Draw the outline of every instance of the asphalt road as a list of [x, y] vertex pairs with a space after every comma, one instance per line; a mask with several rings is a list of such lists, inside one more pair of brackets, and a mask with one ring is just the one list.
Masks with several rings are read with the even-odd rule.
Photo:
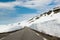
[[11, 32], [0, 34], [0, 40], [45, 40], [43, 39], [52, 40], [60, 40], [60, 38], [50, 35], [40, 32], [30, 28], [26, 27], [25, 28], [12, 32]]
[[43, 37], [34, 31], [28, 28], [24, 28], [23, 30], [20, 30], [16, 32], [12, 33], [7, 36], [0, 39], [1, 40], [43, 40]]

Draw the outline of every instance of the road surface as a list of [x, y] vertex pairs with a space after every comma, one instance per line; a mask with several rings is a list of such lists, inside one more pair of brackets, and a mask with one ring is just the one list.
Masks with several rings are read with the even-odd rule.
[[27, 28], [23, 28], [25, 29], [18, 31], [14, 33], [9, 34], [7, 37], [4, 37], [0, 39], [2, 40], [43, 40], [42, 36], [41, 36], [37, 33], [36, 32], [31, 30], [32, 29]]
[[16, 31], [11, 33], [1, 34], [0, 35], [0, 40], [46, 40], [44, 39], [51, 40], [60, 40], [60, 38], [55, 37], [42, 33], [32, 29], [27, 27], [26, 27], [21, 30]]

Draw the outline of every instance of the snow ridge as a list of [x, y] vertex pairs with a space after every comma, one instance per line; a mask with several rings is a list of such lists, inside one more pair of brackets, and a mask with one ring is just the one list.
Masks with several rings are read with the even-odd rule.
[[[48, 11], [50, 12], [46, 12], [42, 14], [41, 15], [36, 17], [29, 21], [31, 23], [30, 27], [37, 30], [41, 32], [43, 32], [50, 35], [60, 37], [60, 30], [59, 32], [60, 28], [60, 8], [53, 8], [55, 9]], [[33, 27], [34, 26], [36, 27]]]

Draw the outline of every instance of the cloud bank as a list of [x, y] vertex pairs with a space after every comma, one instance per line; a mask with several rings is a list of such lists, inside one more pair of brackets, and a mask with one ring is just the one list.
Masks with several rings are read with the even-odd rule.
[[[18, 6], [25, 6], [25, 7], [36, 8], [38, 7], [46, 6], [50, 4], [52, 5], [52, 4], [55, 4], [55, 5], [60, 5], [60, 2], [59, 2], [60, 0], [17, 0], [12, 2], [6, 2], [4, 3], [0, 1], [0, 7], [3, 7], [3, 8], [6, 7], [6, 8], [11, 8], [15, 6], [18, 5]], [[53, 3], [51, 4], [51, 3]]]

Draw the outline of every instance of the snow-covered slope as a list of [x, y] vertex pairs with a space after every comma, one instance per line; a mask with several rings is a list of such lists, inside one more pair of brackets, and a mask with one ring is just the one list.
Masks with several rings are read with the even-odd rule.
[[23, 27], [20, 26], [19, 23], [14, 23], [14, 24], [2, 25], [0, 25], [0, 33], [8, 32], [12, 31], [23, 28]]
[[[35, 19], [34, 17], [33, 19], [29, 21], [31, 23], [30, 27], [44, 33], [54, 36], [60, 37], [60, 8], [58, 8], [51, 10], [51, 11], [44, 14], [44, 13], [39, 16], [38, 15]], [[49, 13], [49, 14], [48, 15], [48, 13]], [[37, 17], [38, 17], [38, 18], [37, 19]]]

